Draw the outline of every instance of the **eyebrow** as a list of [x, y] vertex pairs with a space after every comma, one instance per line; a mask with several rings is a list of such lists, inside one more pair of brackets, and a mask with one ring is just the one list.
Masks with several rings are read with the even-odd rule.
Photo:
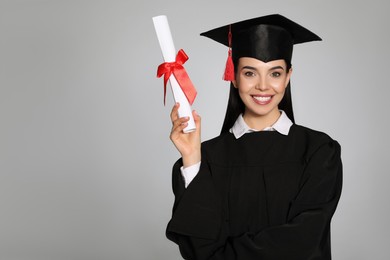
[[277, 66], [273, 67], [269, 70], [273, 70], [280, 69], [284, 70], [285, 69], [281, 66]]
[[[246, 66], [242, 67], [242, 69], [246, 69], [255, 70], [257, 71], [257, 68], [250, 66]], [[268, 70], [273, 70], [280, 69], [284, 70], [285, 69], [281, 66], [274, 66], [276, 67], [272, 67]]]
[[254, 70], [258, 70], [254, 67], [250, 66], [245, 66], [241, 68], [243, 69], [247, 69]]

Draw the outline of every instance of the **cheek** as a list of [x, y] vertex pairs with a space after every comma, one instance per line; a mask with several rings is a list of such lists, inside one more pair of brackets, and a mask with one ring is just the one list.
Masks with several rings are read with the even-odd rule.
[[238, 88], [239, 92], [243, 92], [244, 93], [250, 90], [256, 86], [256, 82], [255, 80], [251, 80], [245, 79], [243, 80], [238, 80], [236, 83], [236, 88]]
[[283, 92], [284, 91], [284, 87], [280, 84], [273, 84], [269, 86], [273, 89], [273, 91], [278, 94], [279, 94]]
[[284, 93], [285, 90], [287, 86], [287, 84], [286, 80], [273, 80], [275, 81], [271, 81], [270, 86], [276, 93]]

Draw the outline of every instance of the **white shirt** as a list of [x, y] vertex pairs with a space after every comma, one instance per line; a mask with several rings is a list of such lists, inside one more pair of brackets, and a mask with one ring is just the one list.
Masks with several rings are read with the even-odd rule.
[[[271, 126], [267, 127], [262, 130], [251, 129], [246, 123], [243, 118], [241, 113], [230, 130], [230, 131], [235, 137], [237, 139], [243, 136], [244, 134], [253, 132], [264, 131], [276, 131], [284, 135], [288, 135], [290, 129], [293, 124], [284, 111], [280, 110], [281, 114], [277, 121]], [[187, 187], [195, 177], [199, 171], [201, 162], [195, 164], [185, 168], [181, 166], [181, 173], [184, 179], [185, 187]]]

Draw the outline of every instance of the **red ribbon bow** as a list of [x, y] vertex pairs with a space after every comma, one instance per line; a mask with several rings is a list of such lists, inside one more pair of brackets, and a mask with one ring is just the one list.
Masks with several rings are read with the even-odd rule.
[[184, 51], [184, 50], [180, 49], [178, 53], [174, 62], [166, 62], [159, 65], [157, 72], [157, 77], [164, 75], [164, 104], [165, 106], [166, 92], [166, 85], [168, 80], [172, 73], [173, 73], [176, 79], [190, 104], [192, 105], [195, 99], [197, 92], [183, 66], [183, 65], [188, 59], [188, 57]]

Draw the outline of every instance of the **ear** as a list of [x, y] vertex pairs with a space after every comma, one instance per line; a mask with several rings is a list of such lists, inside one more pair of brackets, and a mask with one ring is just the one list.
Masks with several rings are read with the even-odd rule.
[[237, 82], [238, 81], [234, 80], [230, 82], [233, 84], [234, 88], [238, 89], [236, 88], [238, 88], [237, 83]]
[[290, 81], [293, 70], [291, 66], [287, 74], [286, 78], [285, 89]]

